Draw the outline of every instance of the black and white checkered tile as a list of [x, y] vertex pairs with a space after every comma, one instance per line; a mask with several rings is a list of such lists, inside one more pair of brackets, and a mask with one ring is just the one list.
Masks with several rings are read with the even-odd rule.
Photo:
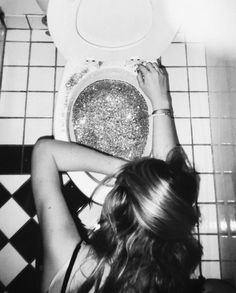
[[[41, 260], [41, 244], [40, 233], [32, 193], [30, 175], [0, 175], [0, 263], [0, 292], [16, 293], [17, 292], [38, 292], [39, 284], [39, 275]], [[68, 177], [64, 175], [63, 186], [63, 192], [68, 202], [69, 206], [74, 213], [76, 209], [87, 202], [87, 198], [83, 195]]]

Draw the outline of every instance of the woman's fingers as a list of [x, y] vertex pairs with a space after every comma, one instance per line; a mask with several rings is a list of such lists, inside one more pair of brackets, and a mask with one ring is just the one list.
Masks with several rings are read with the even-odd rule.
[[142, 86], [144, 85], [144, 82], [142, 74], [140, 71], [138, 71], [137, 78], [139, 85]]
[[149, 71], [146, 66], [145, 66], [141, 64], [140, 66], [139, 64], [138, 71], [139, 73], [140, 71], [143, 75], [144, 77]]
[[155, 72], [156, 69], [155, 68], [153, 63], [149, 62], [148, 62], [146, 66], [150, 72]]

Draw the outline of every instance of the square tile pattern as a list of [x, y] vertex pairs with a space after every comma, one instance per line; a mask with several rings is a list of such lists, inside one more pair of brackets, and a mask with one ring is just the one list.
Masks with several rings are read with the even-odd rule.
[[[39, 229], [32, 194], [30, 176], [30, 161], [33, 145], [39, 137], [52, 134], [53, 113], [56, 94], [59, 88], [65, 60], [57, 51], [50, 37], [45, 34], [45, 28], [41, 22], [41, 16], [9, 16], [5, 18], [8, 27], [6, 39], [0, 103], [0, 247], [0, 263], [5, 265], [0, 267], [0, 292], [38, 292], [39, 275], [41, 256], [41, 242]], [[205, 277], [219, 278], [224, 277], [236, 281], [236, 275], [232, 271], [236, 266], [235, 240], [236, 234], [234, 191], [232, 177], [214, 173], [214, 151], [211, 138], [212, 131], [210, 117], [207, 78], [207, 71], [204, 46], [200, 43], [185, 42], [184, 34], [180, 32], [176, 36], [173, 42], [163, 55], [162, 60], [168, 71], [175, 119], [179, 138], [190, 160], [200, 173], [201, 181], [199, 200], [199, 206], [201, 210], [200, 232], [199, 236], [204, 249], [201, 270]], [[73, 213], [79, 206], [87, 203], [87, 199], [66, 175], [63, 178], [63, 191], [66, 198], [70, 198], [68, 204]], [[217, 168], [221, 171], [231, 171], [232, 166], [219, 160]], [[222, 186], [227, 187], [228, 192], [223, 193]], [[229, 149], [225, 148], [226, 156]], [[215, 182], [216, 175], [219, 180]]]

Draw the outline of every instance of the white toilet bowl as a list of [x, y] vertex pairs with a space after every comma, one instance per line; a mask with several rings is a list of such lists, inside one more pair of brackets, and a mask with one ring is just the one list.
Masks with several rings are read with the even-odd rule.
[[[71, 119], [70, 111], [75, 100], [80, 92], [92, 82], [106, 78], [116, 79], [127, 82], [139, 90], [145, 99], [150, 114], [151, 108], [149, 101], [142, 92], [137, 83], [135, 70], [138, 64], [143, 61], [155, 61], [169, 45], [179, 28], [170, 25], [166, 9], [166, 4], [176, 0], [50, 0], [47, 13], [49, 30], [55, 45], [67, 61], [61, 82], [54, 115], [54, 135], [56, 139], [70, 141], [71, 137], [70, 127]], [[75, 183], [85, 195], [90, 196], [99, 181], [105, 177], [94, 174], [89, 174], [82, 172], [70, 172], [69, 175]], [[103, 186], [92, 200], [102, 205], [105, 195], [111, 188]], [[149, 155], [151, 148], [151, 135], [149, 135], [142, 155]], [[149, 134], [153, 125], [149, 122]]]

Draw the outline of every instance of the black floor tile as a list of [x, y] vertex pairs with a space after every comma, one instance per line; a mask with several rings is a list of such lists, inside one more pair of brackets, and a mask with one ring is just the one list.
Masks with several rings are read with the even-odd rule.
[[33, 145], [27, 145], [29, 146], [24, 146], [23, 157], [23, 164], [22, 173], [25, 174], [30, 174], [31, 172], [31, 158], [33, 149]]
[[36, 214], [36, 210], [34, 202], [32, 188], [31, 181], [30, 179], [26, 182], [12, 195], [16, 202], [27, 212], [30, 217], [34, 217]]
[[4, 233], [0, 230], [0, 250], [8, 243], [8, 239]]
[[0, 174], [20, 174], [21, 170], [22, 149], [22, 146], [20, 145], [0, 145], [0, 163], [1, 161], [0, 168]]
[[39, 226], [33, 219], [31, 219], [19, 230], [18, 230], [10, 240], [10, 242], [14, 247], [28, 263], [30, 263], [34, 260], [35, 260], [38, 255], [41, 248], [40, 243], [41, 245], [41, 242]]
[[39, 275], [37, 271], [30, 265], [28, 265], [7, 287], [6, 289], [8, 293], [39, 293]]
[[0, 183], [0, 207], [2, 207], [11, 197], [11, 195], [9, 191]]

